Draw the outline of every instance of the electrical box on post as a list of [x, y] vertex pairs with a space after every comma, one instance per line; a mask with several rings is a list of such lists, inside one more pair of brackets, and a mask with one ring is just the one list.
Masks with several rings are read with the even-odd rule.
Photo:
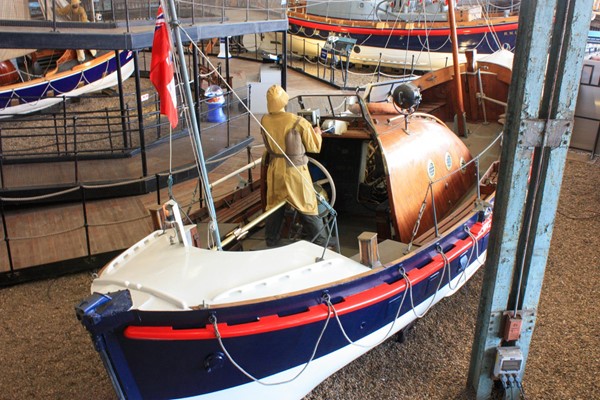
[[522, 323], [523, 320], [519, 314], [507, 313], [504, 319], [504, 324], [503, 341], [514, 341], [519, 339], [521, 331]]
[[518, 346], [512, 346], [510, 347], [498, 347], [496, 357], [493, 374], [496, 379], [506, 375], [520, 374], [523, 366], [523, 354]]

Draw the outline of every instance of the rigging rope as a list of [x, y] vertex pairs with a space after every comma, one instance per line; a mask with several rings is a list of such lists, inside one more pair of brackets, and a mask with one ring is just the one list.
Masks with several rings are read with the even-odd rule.
[[[502, 47], [500, 41], [494, 26], [491, 21], [491, 18], [488, 11], [486, 9], [482, 3], [481, 0], [478, 0], [478, 4], [481, 8], [482, 11], [482, 15], [490, 34], [491, 34], [494, 41], [499, 51]], [[487, 38], [487, 33], [485, 33], [483, 37]], [[490, 50], [493, 50], [491, 46], [490, 45]]]
[[410, 252], [411, 251], [412, 245], [420, 226], [420, 223], [424, 213], [426, 206], [428, 196], [429, 192], [432, 188], [431, 181], [427, 188], [426, 195], [425, 193], [424, 199], [421, 205], [417, 219], [413, 228], [411, 239], [408, 244], [406, 252]]
[[412, 283], [408, 278], [406, 272], [402, 269], [401, 273], [402, 273], [404, 278], [408, 282], [409, 286], [409, 294], [411, 305], [412, 310], [416, 318], [419, 319], [425, 316], [429, 310], [430, 310], [434, 303], [444, 278], [446, 267], [446, 265], [444, 264], [438, 285], [435, 292], [425, 310], [422, 314], [418, 314], [415, 308], [413, 294], [413, 287]]
[[[337, 311], [329, 299], [328, 303], [329, 307], [333, 310], [333, 313], [340, 329], [344, 337], [349, 344], [355, 346], [363, 348], [372, 348], [377, 346], [387, 340], [394, 327], [396, 322], [400, 316], [401, 310], [405, 300], [409, 283], [407, 282], [404, 288], [402, 298], [400, 302], [394, 318], [388, 330], [382, 339], [375, 343], [371, 345], [360, 344], [350, 339], [343, 326], [340, 319]], [[400, 269], [403, 270], [402, 266]]]
[[309, 359], [304, 366], [296, 375], [289, 379], [277, 382], [267, 382], [255, 377], [238, 364], [227, 350], [224, 344], [220, 333], [218, 327], [216, 314], [211, 314], [209, 321], [212, 325], [218, 342], [221, 349], [228, 359], [234, 366], [240, 372], [253, 381], [265, 386], [273, 386], [285, 384], [292, 382], [301, 376], [306, 370], [315, 357], [317, 351], [321, 341], [330, 321], [332, 312], [329, 304], [331, 304], [329, 296], [326, 292], [323, 296], [323, 300], [327, 305], [327, 315], [325, 319], [325, 323], [318, 337], [311, 355]]
[[173, 158], [172, 133], [172, 127], [170, 123], [169, 124], [169, 173], [167, 182], [168, 184], [168, 191], [169, 199], [174, 199], [173, 194], [172, 185], [173, 187], [172, 163]]
[[150, 218], [152, 216], [148, 215], [145, 215], [141, 216], [135, 217], [125, 220], [113, 221], [109, 222], [97, 223], [87, 223], [88, 227], [101, 227], [105, 226], [116, 225], [126, 223], [133, 222]]
[[[289, 158], [285, 152], [264, 127], [239, 96], [229, 84], [222, 74], [217, 71], [216, 73], [227, 88], [236, 98], [258, 125], [265, 133], [268, 138], [271, 139], [276, 148], [281, 152], [283, 156], [288, 162], [297, 172], [306, 185], [311, 188], [318, 198], [319, 194], [313, 186], [312, 182], [309, 182]], [[214, 70], [216, 70], [215, 66], [213, 65], [208, 56], [205, 55], [191, 37], [185, 30], [181, 30], [185, 35], [201, 56], [209, 65]]]
[[[412, 284], [405, 271], [401, 266], [399, 270], [402, 275], [406, 283], [403, 294], [394, 318], [387, 332], [381, 340], [371, 345], [360, 344], [350, 339], [342, 324], [335, 306], [328, 300], [328, 306], [332, 309], [334, 316], [343, 335], [347, 342], [352, 345], [363, 348], [371, 348], [377, 346], [385, 341], [393, 330], [394, 326], [400, 315], [407, 293], [410, 292], [411, 306], [414, 313], [417, 318], [423, 317], [430, 309], [441, 286], [444, 276], [444, 271], [437, 286], [436, 292], [425, 312], [420, 315], [416, 313], [412, 292]], [[438, 253], [441, 255], [444, 261], [443, 271], [447, 269], [448, 271], [448, 286], [450, 290], [456, 290], [459, 286], [462, 278], [466, 283], [466, 274], [467, 268], [470, 264], [473, 254], [477, 252], [477, 259], [479, 256], [478, 243], [475, 237], [471, 232], [469, 228], [465, 224], [465, 231], [473, 241], [470, 254], [466, 265], [453, 288], [452, 284], [451, 267], [449, 260], [441, 247], [437, 248]]]

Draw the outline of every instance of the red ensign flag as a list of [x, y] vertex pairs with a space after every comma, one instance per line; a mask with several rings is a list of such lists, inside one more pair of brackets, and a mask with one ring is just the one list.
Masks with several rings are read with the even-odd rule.
[[159, 6], [156, 22], [152, 49], [152, 53], [150, 73], [150, 79], [159, 94], [160, 102], [160, 113], [166, 115], [170, 122], [172, 128], [176, 127], [178, 123], [177, 106], [177, 99], [175, 89], [173, 64], [169, 36], [164, 14], [162, 6]]

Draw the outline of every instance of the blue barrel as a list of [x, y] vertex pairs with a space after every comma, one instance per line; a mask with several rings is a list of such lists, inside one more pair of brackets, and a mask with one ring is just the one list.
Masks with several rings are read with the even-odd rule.
[[213, 122], [218, 123], [226, 121], [226, 116], [223, 111], [223, 106], [225, 102], [222, 89], [216, 85], [212, 85], [205, 91], [205, 95], [207, 99], [206, 103], [208, 108], [208, 112], [207, 117], [208, 122]]

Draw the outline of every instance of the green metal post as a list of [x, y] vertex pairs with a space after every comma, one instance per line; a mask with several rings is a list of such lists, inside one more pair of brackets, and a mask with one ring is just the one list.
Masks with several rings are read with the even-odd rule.
[[515, 343], [521, 350], [523, 357], [522, 377], [529, 350], [553, 228], [558, 199], [571, 132], [591, 8], [592, 0], [530, 1], [521, 3], [516, 59], [513, 70], [499, 179], [492, 229], [469, 373], [468, 385], [475, 390], [477, 399], [489, 399], [493, 388], [492, 374], [497, 348], [503, 344], [501, 331], [503, 314], [508, 310], [520, 310], [525, 316], [520, 337]]

